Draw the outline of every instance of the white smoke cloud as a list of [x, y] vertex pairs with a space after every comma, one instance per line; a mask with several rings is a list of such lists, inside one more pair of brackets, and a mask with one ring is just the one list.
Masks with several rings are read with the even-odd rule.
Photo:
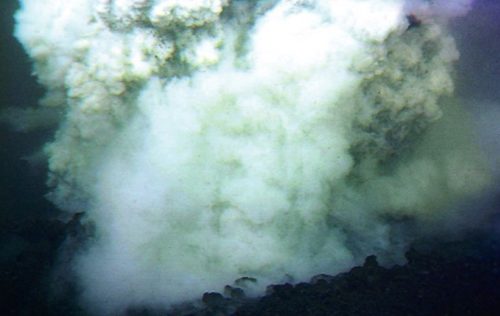
[[[453, 41], [444, 28], [430, 21], [407, 30], [407, 2], [398, 0], [356, 1], [263, 1], [252, 4], [219, 0], [164, 1], [140, 0], [24, 0], [18, 13], [16, 34], [35, 63], [35, 73], [48, 90], [43, 105], [61, 109], [65, 113], [54, 141], [47, 145], [53, 202], [70, 212], [85, 210], [98, 229], [90, 249], [73, 259], [86, 303], [95, 313], [112, 314], [134, 305], [166, 306], [199, 297], [204, 291], [219, 290], [241, 276], [257, 277], [262, 290], [268, 282], [278, 282], [288, 275], [298, 282], [318, 273], [335, 273], [346, 269], [374, 252], [388, 262], [400, 258], [408, 240], [416, 236], [402, 228], [409, 220], [416, 225], [435, 225], [454, 215], [451, 205], [481, 192], [489, 184], [487, 165], [463, 128], [461, 133], [453, 133], [466, 122], [457, 102], [450, 97], [453, 91], [452, 66], [459, 56]], [[451, 10], [462, 13], [466, 1]]]

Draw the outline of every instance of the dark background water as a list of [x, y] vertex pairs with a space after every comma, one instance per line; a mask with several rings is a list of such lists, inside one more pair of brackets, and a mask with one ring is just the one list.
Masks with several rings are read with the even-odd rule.
[[[55, 307], [48, 303], [51, 299], [49, 294], [53, 268], [57, 259], [57, 252], [65, 237], [65, 225], [59, 221], [52, 220], [61, 213], [44, 197], [48, 190], [46, 186], [47, 169], [44, 163], [33, 165], [28, 158], [39, 150], [52, 136], [54, 131], [49, 129], [40, 130], [35, 132], [15, 132], [0, 122], [0, 315], [63, 315], [63, 304], [59, 303], [60, 307]], [[38, 85], [35, 77], [31, 75], [31, 63], [21, 46], [13, 36], [14, 22], [13, 16], [19, 5], [16, 0], [0, 0], [0, 111], [8, 107], [24, 108], [37, 106], [38, 101], [44, 93], [44, 89]]]
[[[59, 221], [53, 221], [60, 213], [44, 196], [48, 190], [45, 184], [47, 172], [45, 164], [31, 165], [25, 158], [33, 154], [51, 139], [54, 130], [49, 128], [33, 132], [15, 132], [0, 124], [0, 292], [0, 315], [43, 315], [76, 314], [79, 310], [47, 304], [51, 270], [56, 258], [57, 250], [69, 228]], [[473, 117], [477, 118], [480, 135], [485, 151], [489, 153], [493, 165], [499, 163], [500, 141], [500, 0], [482, 0], [476, 2], [475, 9], [466, 17], [457, 19], [452, 25], [461, 54], [461, 60], [457, 67], [457, 92], [466, 102], [467, 107]], [[23, 108], [36, 106], [44, 91], [31, 74], [31, 63], [20, 45], [12, 35], [14, 26], [13, 14], [19, 6], [16, 0], [0, 0], [0, 108], [13, 107]], [[500, 195], [498, 186], [481, 202], [481, 206], [491, 209], [493, 214], [486, 230], [491, 235], [500, 234]], [[481, 254], [495, 258], [499, 253]], [[500, 172], [498, 165], [493, 169]]]
[[472, 11], [464, 17], [456, 19], [452, 24], [454, 34], [458, 44], [461, 58], [458, 66], [459, 78], [457, 90], [463, 97], [492, 101], [497, 103], [497, 107], [500, 107], [500, 6], [500, 1], [496, 0], [476, 0]]
[[[47, 190], [45, 186], [46, 171], [43, 165], [32, 169], [25, 158], [36, 152], [50, 138], [53, 131], [47, 130], [28, 133], [15, 133], [4, 125], [0, 125], [0, 222], [10, 220], [36, 216], [45, 216], [53, 212], [54, 207], [43, 197]], [[39, 99], [44, 93], [43, 88], [37, 84], [35, 77], [31, 75], [31, 63], [21, 46], [13, 36], [14, 22], [13, 14], [19, 5], [16, 0], [1, 0], [0, 5], [0, 108], [13, 107], [23, 108], [36, 106]]]
[[495, 183], [491, 191], [482, 198], [475, 207], [490, 209], [492, 214], [487, 228], [494, 234], [500, 234], [500, 18], [500, 0], [475, 0], [472, 10], [464, 17], [455, 19], [451, 25], [452, 31], [457, 43], [460, 54], [460, 59], [457, 66], [456, 94], [464, 101], [466, 110], [471, 116], [478, 134], [478, 140], [482, 149], [487, 155], [490, 162]]

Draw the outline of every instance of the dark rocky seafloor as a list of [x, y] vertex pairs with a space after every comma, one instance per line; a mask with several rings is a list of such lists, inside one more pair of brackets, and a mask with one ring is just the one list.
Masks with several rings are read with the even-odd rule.
[[301, 283], [294, 286], [289, 284], [272, 286], [272, 294], [260, 299], [256, 303], [244, 305], [237, 310], [236, 315], [500, 315], [500, 245], [497, 241], [477, 236], [469, 240], [439, 244], [432, 249], [417, 250], [413, 248], [406, 253], [407, 264], [387, 269], [379, 266], [375, 256], [367, 257], [363, 266], [353, 268], [348, 272], [333, 277], [325, 276], [312, 283]]
[[[466, 238], [453, 241], [422, 241], [415, 244], [406, 254], [407, 264], [385, 268], [380, 266], [375, 256], [368, 256], [364, 264], [336, 276], [320, 275], [313, 277], [310, 283], [270, 285], [266, 295], [259, 298], [246, 298], [244, 290], [227, 286], [224, 293], [205, 293], [199, 302], [185, 305], [169, 311], [161, 311], [144, 308], [131, 308], [126, 314], [131, 316], [164, 315], [336, 315], [500, 315], [500, 235], [483, 233], [470, 233]], [[28, 220], [7, 223], [1, 228], [0, 243], [1, 248], [0, 273], [0, 315], [88, 315], [77, 303], [78, 288], [67, 278], [71, 273], [64, 269], [65, 264], [60, 254], [62, 248], [66, 251], [75, 251], [91, 231], [80, 223], [81, 215], [77, 214], [66, 223], [58, 220]]]

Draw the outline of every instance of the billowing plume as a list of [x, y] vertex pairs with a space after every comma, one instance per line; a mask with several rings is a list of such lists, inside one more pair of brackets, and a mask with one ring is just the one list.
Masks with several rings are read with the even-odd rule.
[[[408, 241], [417, 236], [416, 232], [448, 222], [450, 218], [468, 216], [453, 205], [482, 191], [489, 183], [487, 167], [467, 131], [464, 115], [453, 95], [452, 67], [459, 55], [446, 29], [418, 12], [439, 8], [442, 17], [465, 12], [466, 0], [451, 6], [442, 1], [410, 3], [400, 0], [325, 0], [241, 1], [219, 0], [23, 0], [17, 19], [16, 35], [34, 62], [34, 71], [48, 91], [41, 104], [65, 112], [53, 141], [48, 144], [50, 197], [62, 210], [85, 211], [97, 230], [89, 249], [73, 259], [80, 284], [84, 287], [83, 299], [97, 313], [115, 313], [134, 305], [170, 305], [198, 297], [205, 291], [217, 290], [243, 276], [258, 278], [258, 290], [283, 279], [304, 280], [317, 273], [335, 273], [348, 268], [373, 252], [389, 263], [400, 259]], [[424, 23], [409, 23], [408, 14], [414, 14]]]

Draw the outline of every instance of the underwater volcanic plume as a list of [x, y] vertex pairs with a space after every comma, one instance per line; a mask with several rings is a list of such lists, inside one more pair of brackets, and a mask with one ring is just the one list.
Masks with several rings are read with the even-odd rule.
[[96, 313], [112, 315], [134, 305], [169, 306], [217, 290], [243, 276], [256, 278], [255, 293], [261, 293], [267, 283], [289, 279], [300, 282], [315, 274], [340, 272], [360, 262], [367, 254], [377, 254], [385, 263], [397, 262], [411, 240], [444, 225], [449, 228], [471, 215], [456, 205], [485, 191], [491, 183], [489, 167], [468, 131], [467, 118], [454, 93], [453, 66], [460, 56], [446, 26], [450, 18], [467, 12], [470, 1], [456, 1], [452, 6], [443, 1], [359, 0], [232, 1], [228, 0], [24, 0], [16, 18], [16, 35], [34, 62], [34, 72], [47, 90], [41, 106], [62, 113], [54, 139], [46, 147], [49, 165], [50, 200], [68, 212], [86, 211], [87, 220], [95, 225], [95, 233], [86, 250], [78, 253], [72, 260], [83, 295], [82, 300]]

